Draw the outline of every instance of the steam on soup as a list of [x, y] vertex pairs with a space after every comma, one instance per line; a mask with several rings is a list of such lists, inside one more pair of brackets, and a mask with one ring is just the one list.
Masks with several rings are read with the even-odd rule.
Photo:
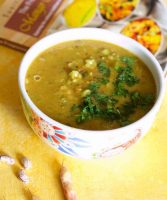
[[36, 106], [46, 114], [53, 119], [64, 124], [81, 129], [94, 130], [105, 130], [117, 128], [131, 123], [137, 120], [147, 113], [154, 104], [156, 91], [155, 83], [152, 75], [148, 69], [142, 61], [130, 52], [118, 46], [105, 42], [93, 40], [78, 40], [62, 43], [54, 46], [46, 50], [39, 55], [35, 59], [29, 67], [26, 76], [25, 86], [28, 94]]

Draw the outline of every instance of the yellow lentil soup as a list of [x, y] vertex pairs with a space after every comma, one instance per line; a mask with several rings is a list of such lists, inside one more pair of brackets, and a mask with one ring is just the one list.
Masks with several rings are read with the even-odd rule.
[[26, 76], [25, 84], [27, 93], [38, 108], [51, 118], [57, 121], [72, 127], [89, 130], [107, 130], [117, 128], [132, 123], [140, 118], [147, 113], [154, 104], [156, 91], [155, 83], [151, 73], [142, 61], [130, 52], [120, 47], [113, 44], [94, 40], [75, 40], [56, 45], [46, 50], [36, 57], [29, 67]]

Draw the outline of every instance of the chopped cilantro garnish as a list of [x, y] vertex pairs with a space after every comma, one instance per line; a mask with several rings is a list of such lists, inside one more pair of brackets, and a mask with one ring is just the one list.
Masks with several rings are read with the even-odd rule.
[[120, 61], [126, 65], [126, 66], [133, 67], [133, 66], [135, 62], [135, 58], [133, 57], [125, 56], [121, 56], [120, 59]]
[[96, 92], [100, 87], [100, 83], [95, 82], [91, 82], [93, 83], [89, 84], [88, 88], [93, 92]]
[[[77, 110], [76, 121], [77, 123], [81, 123], [95, 118], [99, 118], [113, 122], [114, 120], [121, 125], [119, 126], [124, 126], [131, 123], [129, 117], [135, 112], [137, 108], [147, 109], [154, 104], [153, 103], [154, 97], [150, 94], [142, 94], [136, 91], [131, 93], [128, 89], [139, 82], [138, 77], [134, 74], [133, 69], [135, 60], [131, 57], [124, 56], [120, 58], [120, 63], [114, 67], [117, 73], [116, 79], [113, 83], [115, 90], [110, 94], [106, 94], [100, 90], [101, 86], [109, 83], [110, 70], [108, 66], [104, 62], [100, 62], [97, 67], [98, 67], [99, 72], [103, 75], [100, 79], [99, 77], [90, 84], [88, 85], [88, 89], [92, 91], [87, 96], [83, 97], [79, 105], [74, 105], [72, 108], [72, 112]], [[119, 101], [118, 96], [127, 97], [126, 101], [122, 105]]]
[[99, 80], [99, 83], [103, 84], [101, 85], [105, 85], [110, 82], [109, 81], [109, 80], [105, 78], [103, 78]]
[[76, 119], [77, 123], [81, 123], [81, 122], [89, 120], [93, 118], [95, 114], [99, 113], [98, 112], [98, 109], [96, 105], [94, 103], [90, 95], [88, 96], [86, 96], [83, 101], [81, 105], [80, 106], [81, 111], [76, 117]]
[[118, 74], [114, 83], [115, 87], [115, 95], [122, 96], [127, 96], [128, 94], [127, 86], [131, 87], [139, 82], [139, 80], [135, 75], [133, 71], [133, 66], [134, 62], [133, 58], [124, 56], [120, 58], [121, 63], [122, 63], [125, 65], [123, 66], [116, 65], [115, 67], [115, 71], [116, 70]]
[[101, 61], [101, 62], [98, 63], [98, 67], [97, 65], [99, 71], [103, 76], [108, 77], [110, 76], [110, 69], [106, 64], [106, 63]]
[[134, 105], [136, 106], [140, 106], [144, 108], [145, 107], [147, 107], [151, 104], [153, 104], [153, 99], [154, 101], [153, 95], [149, 94], [147, 94], [143, 95], [138, 92], [134, 92], [130, 94], [130, 98]]
[[122, 96], [126, 97], [128, 94], [129, 93], [127, 89], [125, 89], [125, 84], [122, 82], [116, 80], [114, 83], [115, 89], [114, 95], [118, 96]]

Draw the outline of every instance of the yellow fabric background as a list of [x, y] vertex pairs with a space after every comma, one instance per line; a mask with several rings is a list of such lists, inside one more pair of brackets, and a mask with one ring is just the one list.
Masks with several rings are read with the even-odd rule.
[[[138, 143], [122, 154], [114, 157], [110, 159], [90, 161], [74, 159], [60, 154], [43, 143], [33, 132], [27, 123], [22, 110], [19, 97], [17, 78], [19, 64], [23, 56], [22, 53], [0, 46], [0, 154], [8, 154], [16, 159], [16, 163], [13, 167], [0, 163], [0, 200], [26, 200], [31, 199], [28, 189], [42, 200], [62, 200], [64, 199], [59, 178], [59, 173], [60, 167], [63, 161], [72, 174], [74, 185], [80, 200], [167, 200], [167, 117], [167, 93], [160, 110], [151, 129], [145, 137]], [[20, 159], [23, 155], [27, 157], [32, 161], [33, 167], [29, 170], [27, 170], [27, 174], [31, 177], [31, 183], [26, 187], [17, 177], [18, 172], [21, 167]]]

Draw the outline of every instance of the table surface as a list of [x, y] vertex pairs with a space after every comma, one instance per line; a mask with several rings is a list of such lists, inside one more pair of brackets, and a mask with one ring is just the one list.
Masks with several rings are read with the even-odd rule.
[[[30, 199], [30, 191], [42, 200], [63, 200], [64, 198], [59, 178], [59, 170], [63, 161], [71, 172], [75, 189], [80, 200], [167, 200], [167, 127], [166, 123], [167, 107], [167, 94], [166, 94], [160, 110], [151, 129], [141, 141], [123, 153], [110, 159], [98, 160], [79, 160], [62, 155], [46, 145], [35, 135], [29, 126], [25, 118], [21, 107], [17, 79], [19, 64], [24, 54], [8, 48], [0, 46], [0, 154], [8, 154], [16, 159], [16, 164], [12, 166], [0, 163], [0, 200], [26, 200]], [[30, 184], [26, 186], [17, 178], [18, 172], [22, 167], [20, 160], [23, 155], [32, 160], [33, 167], [26, 172], [31, 178]]]

